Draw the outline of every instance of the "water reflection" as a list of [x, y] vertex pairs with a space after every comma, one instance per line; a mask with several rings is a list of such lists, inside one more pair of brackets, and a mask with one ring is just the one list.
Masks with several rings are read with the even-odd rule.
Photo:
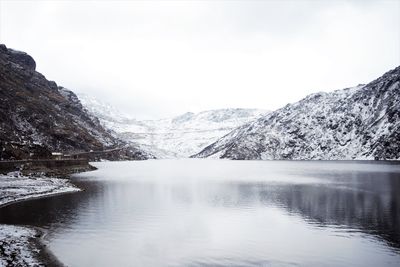
[[61, 260], [72, 266], [166, 266], [257, 266], [264, 265], [349, 266], [397, 266], [400, 262], [400, 170], [398, 165], [311, 162], [237, 162], [215, 161], [155, 161], [143, 163], [100, 164], [100, 171], [78, 175], [75, 181], [87, 191], [79, 193], [21, 203], [3, 208], [0, 213], [0, 222], [36, 225], [49, 229], [49, 242], [51, 248]]

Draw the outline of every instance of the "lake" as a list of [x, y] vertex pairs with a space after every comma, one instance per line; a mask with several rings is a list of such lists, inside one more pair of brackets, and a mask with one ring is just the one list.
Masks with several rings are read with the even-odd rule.
[[196, 159], [179, 160], [157, 160], [126, 162], [109, 162], [93, 163], [99, 170], [74, 175], [72, 181], [86, 191], [19, 203], [0, 209], [0, 223], [8, 223], [39, 226], [48, 230], [45, 240], [51, 251], [68, 266], [400, 266], [400, 163], [360, 161], [238, 161]]

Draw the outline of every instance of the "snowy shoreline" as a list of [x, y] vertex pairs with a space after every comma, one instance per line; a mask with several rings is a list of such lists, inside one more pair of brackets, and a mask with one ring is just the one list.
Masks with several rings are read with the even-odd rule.
[[[44, 233], [41, 229], [35, 227], [0, 224], [0, 267], [11, 266], [63, 266], [57, 260], [45, 247], [41, 239]], [[6, 206], [19, 202], [56, 195], [81, 191], [67, 179], [62, 178], [38, 177], [23, 176], [18, 172], [14, 172], [6, 175], [0, 175], [0, 209]]]

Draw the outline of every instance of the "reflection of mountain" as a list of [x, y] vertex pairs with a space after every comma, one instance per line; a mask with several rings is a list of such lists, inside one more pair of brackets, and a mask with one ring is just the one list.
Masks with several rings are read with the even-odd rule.
[[[88, 223], [89, 219], [93, 226], [100, 223], [103, 225], [115, 222], [114, 217], [126, 219], [128, 210], [130, 216], [134, 216], [138, 213], [142, 213], [153, 210], [155, 207], [148, 209], [137, 209], [136, 207], [145, 205], [143, 203], [148, 196], [155, 196], [156, 186], [153, 184], [134, 184], [135, 194], [130, 191], [131, 187], [126, 185], [126, 183], [111, 183], [106, 185], [101, 181], [95, 181], [99, 177], [94, 176], [92, 177], [86, 177], [84, 181], [79, 181], [75, 180], [72, 182], [84, 191], [20, 202], [7, 206], [1, 208], [0, 217], [0, 224], [29, 225], [50, 229], [49, 235], [60, 232], [69, 230], [71, 225], [82, 223]], [[123, 203], [123, 205], [117, 205], [121, 208], [117, 209], [115, 203]]]
[[226, 208], [249, 207], [259, 204], [266, 206], [272, 206], [281, 208], [294, 215], [301, 215], [307, 223], [323, 227], [337, 228], [337, 232], [360, 232], [379, 237], [393, 247], [400, 250], [400, 177], [398, 173], [378, 172], [339, 172], [335, 174], [329, 173], [325, 174], [317, 173], [314, 177], [323, 178], [330, 182], [317, 184], [308, 183], [304, 184], [271, 183], [242, 183], [244, 182], [217, 185], [218, 189], [208, 186], [204, 189], [208, 205], [217, 206], [222, 206]]
[[[90, 200], [90, 202], [98, 200], [97, 195], [101, 192], [100, 187], [101, 185], [97, 183], [91, 183], [90, 195], [84, 192], [78, 192], [71, 194], [67, 194], [21, 202], [1, 208], [0, 219], [0, 223], [38, 226], [45, 228], [59, 224], [63, 227], [71, 223], [73, 223], [78, 213], [82, 206], [87, 205]], [[74, 182], [75, 185], [82, 186], [78, 183]]]
[[[312, 184], [290, 185], [263, 186], [259, 191], [259, 197], [261, 202], [267, 204], [274, 204], [284, 208], [290, 213], [298, 214], [306, 218], [311, 223], [315, 223], [321, 226], [337, 226], [339, 231], [358, 231], [378, 236], [388, 242], [391, 247], [400, 248], [400, 195], [398, 190], [400, 189], [400, 178], [398, 174], [384, 173], [350, 173], [338, 177], [334, 184]], [[248, 185], [240, 185], [241, 189], [246, 195], [249, 191]], [[349, 184], [343, 182], [349, 178], [353, 182]]]

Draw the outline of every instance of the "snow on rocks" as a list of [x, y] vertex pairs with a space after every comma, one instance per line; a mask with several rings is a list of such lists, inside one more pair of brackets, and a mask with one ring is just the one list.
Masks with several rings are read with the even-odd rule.
[[0, 267], [13, 266], [46, 266], [39, 262], [38, 257], [38, 248], [33, 249], [31, 245], [31, 240], [39, 236], [38, 231], [34, 229], [20, 226], [6, 225], [0, 225]]
[[[66, 179], [43, 177], [33, 177], [23, 176], [18, 172], [13, 172], [6, 175], [0, 175], [0, 207], [19, 201], [70, 192], [80, 191], [80, 189], [73, 185]], [[0, 267], [13, 266], [47, 266], [39, 261], [41, 249], [37, 242], [32, 242], [40, 236], [40, 232], [35, 229], [27, 227], [10, 225], [4, 225], [0, 224]]]
[[300, 101], [286, 106], [236, 129], [205, 148], [194, 157], [213, 157], [244, 160], [342, 160], [365, 159], [400, 159], [400, 66], [368, 84], [327, 93], [317, 93], [309, 95]]
[[63, 193], [79, 191], [80, 189], [71, 184], [68, 179], [55, 178], [45, 177], [34, 177], [22, 176], [19, 172], [16, 172], [5, 175], [0, 175], [0, 206], [2, 206], [14, 202], [28, 199], [35, 198], [52, 195]]

